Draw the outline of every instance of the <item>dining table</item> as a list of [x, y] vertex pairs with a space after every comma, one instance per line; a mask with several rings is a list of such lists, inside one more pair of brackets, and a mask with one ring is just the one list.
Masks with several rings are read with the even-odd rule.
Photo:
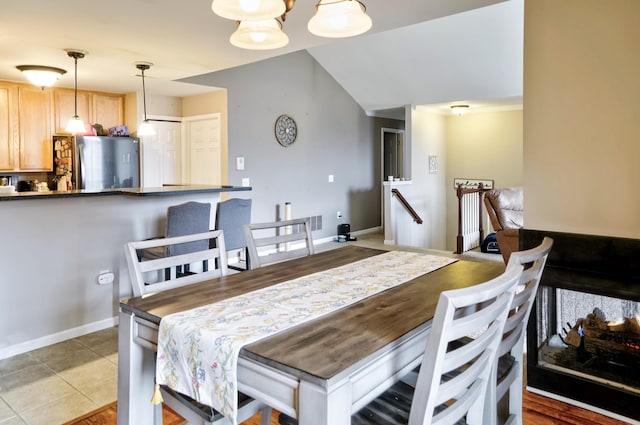
[[[503, 273], [505, 268], [503, 263], [459, 259], [451, 263], [329, 313], [243, 346], [237, 359], [237, 380], [238, 390], [290, 416], [297, 418], [300, 425], [349, 425], [351, 414], [364, 406], [421, 363], [430, 327], [441, 292], [480, 284]], [[155, 365], [160, 320], [170, 315], [198, 308], [320, 272], [343, 266], [383, 254], [385, 250], [354, 246], [348, 246], [272, 265], [232, 274], [178, 288], [121, 301], [119, 317], [118, 396], [117, 425], [151, 425], [158, 410], [151, 402], [154, 391]]]

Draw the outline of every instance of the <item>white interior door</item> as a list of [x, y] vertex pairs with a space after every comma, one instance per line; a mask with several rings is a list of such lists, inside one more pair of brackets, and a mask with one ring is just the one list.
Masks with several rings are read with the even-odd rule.
[[219, 113], [208, 115], [184, 118], [185, 144], [186, 150], [185, 172], [186, 178], [190, 184], [197, 184], [218, 185], [222, 185], [221, 158], [222, 153], [221, 134], [221, 117]]
[[152, 125], [156, 131], [156, 135], [142, 137], [142, 145], [141, 174], [143, 187], [159, 187], [165, 184], [177, 184], [182, 183], [181, 138], [181, 122], [175, 122], [155, 121]]

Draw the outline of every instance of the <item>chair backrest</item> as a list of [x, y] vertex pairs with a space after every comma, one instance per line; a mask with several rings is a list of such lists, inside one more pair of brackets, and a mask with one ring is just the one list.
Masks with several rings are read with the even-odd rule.
[[512, 252], [509, 262], [525, 266], [525, 269], [523, 273], [511, 306], [510, 311], [503, 333], [503, 337], [498, 354], [499, 357], [505, 354], [510, 353], [513, 349], [517, 350], [517, 358], [521, 358], [524, 342], [525, 330], [543, 271], [545, 266], [548, 255], [552, 248], [553, 244], [553, 239], [545, 237], [540, 245], [534, 248], [523, 251]]
[[[169, 207], [167, 211], [167, 225], [165, 237], [171, 237], [202, 233], [206, 232], [210, 230], [210, 222], [211, 204], [190, 201], [182, 204]], [[199, 241], [180, 245], [168, 246], [168, 255], [175, 255], [204, 250], [208, 248], [206, 239]]]
[[409, 425], [451, 423], [465, 417], [475, 419], [474, 423], [480, 423], [490, 425], [495, 423], [495, 401], [491, 396], [493, 392], [488, 391], [488, 384], [494, 381], [496, 374], [497, 353], [508, 311], [513, 299], [515, 290], [522, 273], [522, 266], [511, 263], [503, 274], [484, 283], [466, 288], [441, 292], [420, 369], [410, 413]]
[[[244, 224], [244, 229], [251, 268], [258, 268], [270, 264], [314, 254], [313, 241], [310, 226], [310, 220], [307, 216], [306, 218], [295, 219], [266, 223], [260, 223]], [[271, 247], [263, 251], [270, 252], [266, 255], [258, 256], [258, 248], [263, 248], [265, 247]]]
[[[496, 399], [499, 423], [522, 423], [523, 352], [526, 328], [547, 258], [553, 246], [553, 239], [545, 237], [539, 246], [528, 250], [511, 252], [508, 265], [524, 265], [525, 267], [514, 296], [503, 332], [503, 336], [498, 351], [498, 375], [491, 391], [496, 393], [491, 397]], [[502, 402], [503, 399], [508, 399], [508, 403]]]
[[[199, 282], [227, 274], [227, 263], [223, 231], [210, 231], [209, 232], [180, 236], [155, 239], [126, 243], [125, 252], [134, 296], [141, 296], [148, 293], [157, 292]], [[151, 260], [147, 260], [140, 257], [138, 251], [155, 247], [167, 247], [203, 241], [205, 248], [202, 250], [168, 256]], [[190, 264], [189, 272], [182, 274], [176, 273], [175, 268]], [[214, 248], [209, 248], [211, 240], [215, 241]], [[165, 270], [170, 270], [169, 276], [165, 275]]]
[[245, 239], [245, 234], [242, 225], [251, 223], [251, 213], [252, 199], [247, 199], [232, 198], [218, 203], [216, 208], [215, 229], [224, 231], [225, 238], [226, 250], [244, 249], [247, 245]]

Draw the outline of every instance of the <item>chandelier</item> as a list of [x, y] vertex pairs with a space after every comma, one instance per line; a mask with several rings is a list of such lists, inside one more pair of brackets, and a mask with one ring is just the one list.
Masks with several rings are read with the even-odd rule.
[[[237, 29], [230, 37], [231, 44], [241, 48], [257, 50], [273, 49], [287, 46], [289, 39], [281, 29], [287, 14], [293, 7], [295, 0], [213, 0], [211, 6], [214, 13], [224, 18], [237, 21]], [[315, 6], [315, 14], [308, 23], [308, 30], [315, 35], [332, 38], [349, 37], [361, 34], [369, 30], [372, 26], [372, 20], [366, 13], [366, 6], [360, 0], [319, 0]]]

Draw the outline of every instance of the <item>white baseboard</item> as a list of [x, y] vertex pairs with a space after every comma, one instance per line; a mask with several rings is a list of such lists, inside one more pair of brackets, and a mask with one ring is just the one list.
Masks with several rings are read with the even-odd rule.
[[6, 347], [0, 349], [0, 360], [47, 346], [74, 338], [105, 329], [118, 325], [118, 317], [113, 317], [104, 320], [87, 324], [60, 332], [10, 346]]

